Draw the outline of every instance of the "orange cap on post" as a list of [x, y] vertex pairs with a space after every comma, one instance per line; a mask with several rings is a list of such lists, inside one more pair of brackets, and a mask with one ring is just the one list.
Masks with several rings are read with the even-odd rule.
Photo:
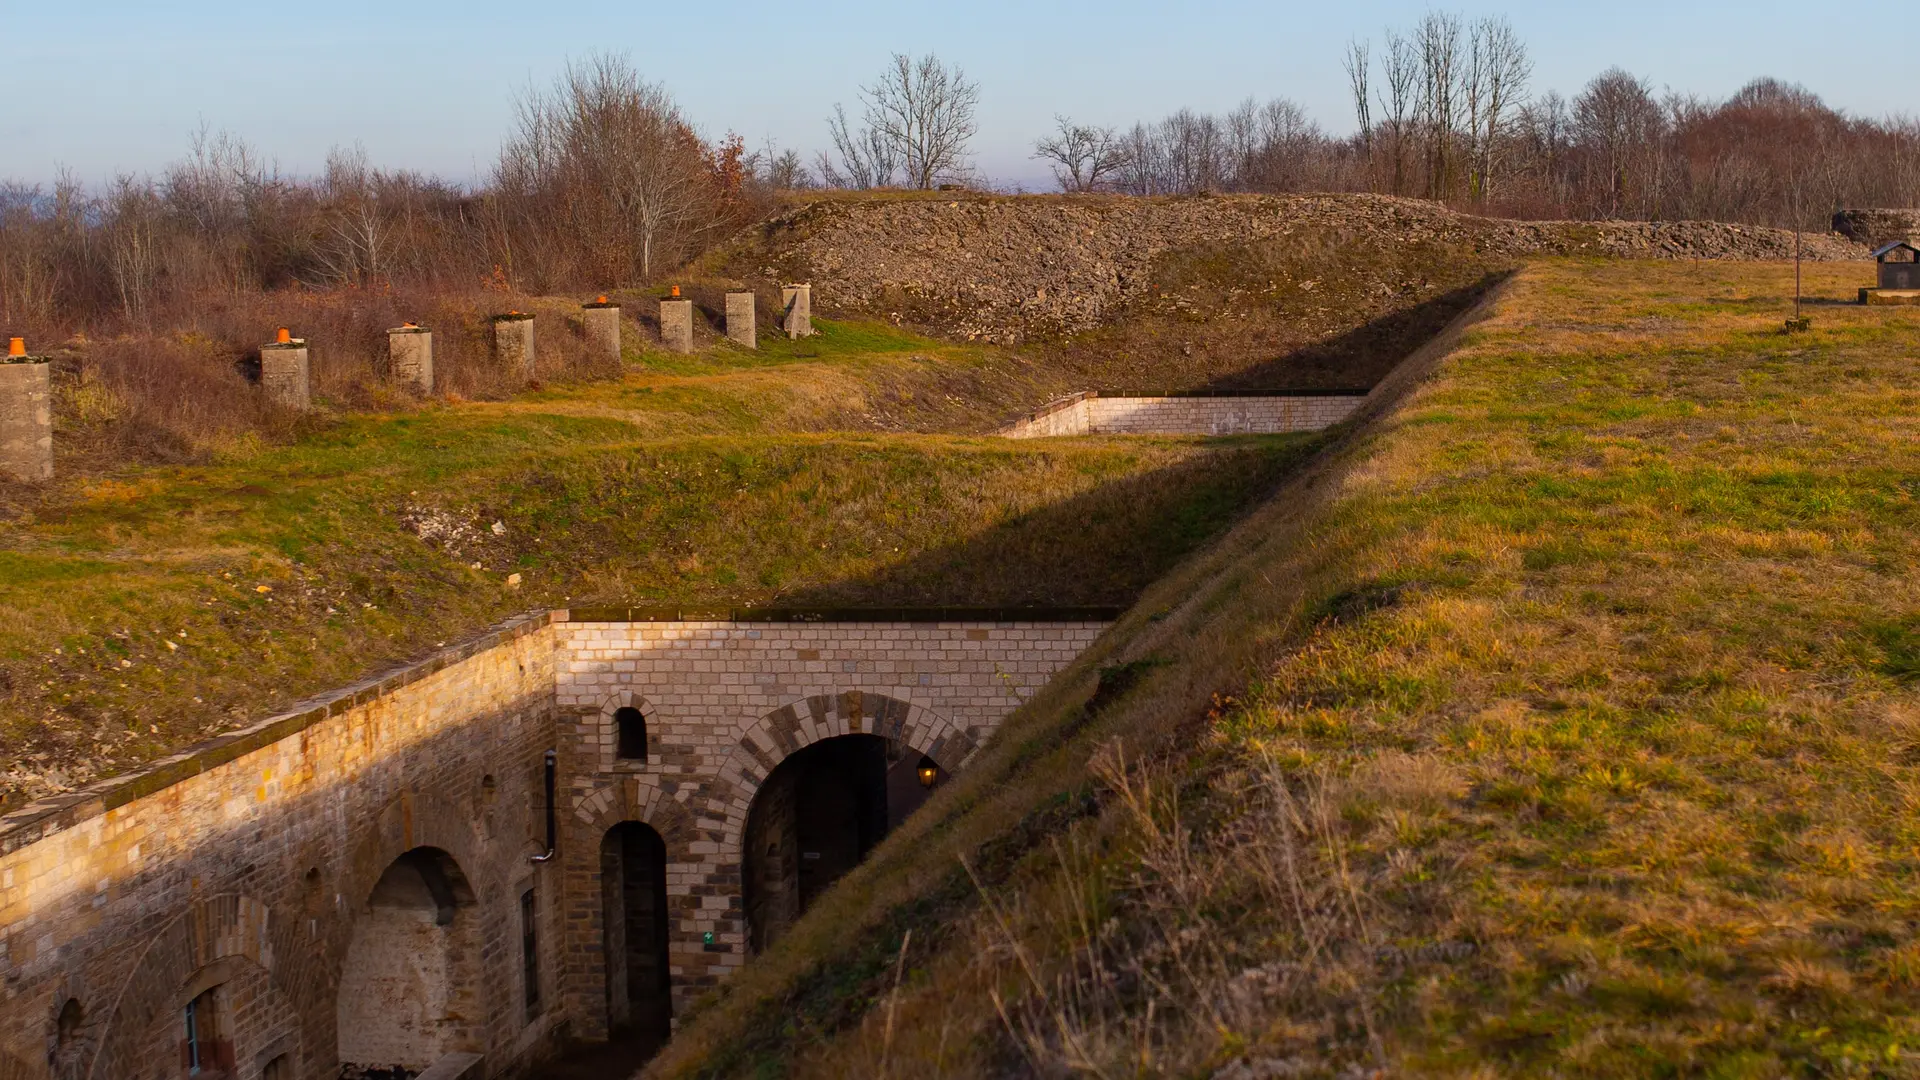
[[605, 304], [609, 302], [607, 294], [601, 294], [596, 298], [596, 303]]
[[15, 336], [10, 338], [8, 349], [8, 357], [24, 357], [26, 354], [26, 350], [23, 337]]
[[671, 287], [671, 296], [674, 298], [679, 298], [681, 293], [680, 287], [677, 284]]
[[288, 344], [292, 341], [289, 328], [282, 327], [277, 330], [276, 339], [276, 343], [281, 344]]

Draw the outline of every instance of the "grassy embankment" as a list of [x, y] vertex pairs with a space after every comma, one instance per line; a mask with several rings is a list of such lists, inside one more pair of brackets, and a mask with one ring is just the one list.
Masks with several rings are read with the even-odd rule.
[[[1920, 586], [1915, 547], [1920, 515], [1920, 312], [1817, 305], [1811, 334], [1779, 333], [1793, 270], [1778, 265], [1545, 262], [1529, 268], [1398, 412], [1344, 446], [1207, 552], [1152, 588], [1106, 643], [1014, 717], [975, 763], [696, 1017], [653, 1066], [654, 1076], [1316, 1075], [1615, 1076], [1913, 1075], [1920, 1059]], [[1859, 267], [1812, 269], [1815, 294], [1848, 296]]]
[[1274, 484], [1313, 440], [1299, 438], [1118, 440], [1030, 443], [917, 432], [982, 432], [1031, 404], [1047, 373], [1005, 352], [933, 342], [876, 326], [823, 322], [821, 336], [797, 342], [768, 337], [757, 354], [719, 343], [689, 358], [649, 353], [620, 380], [559, 387], [494, 402], [399, 404], [397, 411], [331, 412], [303, 436], [279, 446], [245, 442], [194, 465], [98, 465], [42, 489], [14, 487], [0, 558], [0, 806], [86, 783], [451, 641], [523, 609], [623, 601], [716, 608], [768, 605], [1056, 605], [1125, 603]]

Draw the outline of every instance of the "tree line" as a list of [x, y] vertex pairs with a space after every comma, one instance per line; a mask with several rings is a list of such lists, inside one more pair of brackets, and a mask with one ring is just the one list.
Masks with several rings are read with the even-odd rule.
[[1803, 87], [1768, 78], [1755, 80], [1724, 101], [1659, 90], [1647, 80], [1616, 67], [1594, 77], [1570, 101], [1556, 92], [1532, 93], [1534, 67], [1526, 44], [1504, 18], [1469, 19], [1435, 11], [1406, 29], [1351, 43], [1343, 60], [1357, 130], [1346, 136], [1329, 135], [1290, 100], [1248, 101], [1223, 115], [1183, 110], [1121, 129], [1057, 118], [1057, 129], [1036, 141], [1033, 154], [1050, 165], [1062, 190], [1147, 195], [1217, 192], [1374, 192], [1438, 200], [1480, 213], [1533, 218], [1703, 219], [1818, 228], [1841, 207], [1920, 205], [1920, 122], [1910, 117], [1861, 118], [1834, 109]]
[[[335, 149], [318, 177], [285, 177], [238, 138], [201, 131], [187, 156], [153, 177], [122, 176], [94, 191], [64, 175], [50, 189], [0, 183], [0, 323], [12, 328], [155, 324], [208, 297], [283, 287], [493, 289], [527, 292], [602, 289], [649, 281], [773, 207], [780, 192], [815, 187], [858, 189], [982, 186], [971, 155], [981, 88], [960, 69], [936, 57], [897, 55], [826, 122], [827, 149], [806, 161], [794, 150], [749, 149], [738, 134], [705, 140], [669, 93], [618, 56], [593, 56], [521, 100], [509, 135], [485, 181], [471, 187], [373, 164], [360, 149]], [[1536, 218], [1707, 219], [1816, 227], [1839, 206], [1920, 204], [1920, 121], [1848, 116], [1801, 87], [1761, 78], [1722, 102], [1667, 92], [1620, 68], [1597, 75], [1572, 99], [1535, 91], [1530, 50], [1506, 20], [1433, 12], [1409, 27], [1351, 43], [1343, 59], [1356, 130], [1330, 135], [1291, 100], [1248, 101], [1221, 115], [1187, 109], [1119, 129], [1062, 118], [1032, 146], [1065, 191], [1147, 196], [1227, 192], [1374, 192], [1438, 200], [1480, 213]]]
[[334, 149], [318, 177], [283, 176], [244, 141], [223, 133], [198, 132], [186, 156], [150, 178], [123, 175], [94, 191], [65, 173], [48, 190], [19, 183], [0, 183], [0, 323], [14, 331], [55, 332], [77, 326], [138, 328], [175, 324], [185, 311], [221, 297], [276, 288], [365, 289], [395, 286], [461, 292], [483, 289], [526, 293], [608, 288], [646, 281], [771, 208], [775, 190], [762, 163], [737, 134], [705, 141], [664, 87], [643, 79], [623, 57], [601, 55], [571, 66], [550, 88], [523, 96], [510, 133], [485, 181], [471, 188], [412, 171], [380, 169], [358, 148]]

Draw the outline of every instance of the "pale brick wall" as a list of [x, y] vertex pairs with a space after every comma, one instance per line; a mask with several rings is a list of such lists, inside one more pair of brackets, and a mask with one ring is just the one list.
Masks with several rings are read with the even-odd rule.
[[[746, 960], [747, 930], [741, 899], [740, 846], [748, 811], [759, 784], [786, 755], [819, 739], [860, 731], [881, 734], [956, 770], [1008, 713], [1077, 657], [1106, 627], [1104, 620], [1049, 622], [901, 622], [845, 623], [632, 622], [572, 623], [560, 628], [556, 698], [575, 768], [569, 770], [576, 838], [569, 845], [569, 924], [600, 933], [598, 840], [623, 819], [649, 822], [667, 840], [669, 857], [670, 951], [676, 1011]], [[647, 714], [651, 759], [642, 765], [614, 760], [614, 712], [625, 705]], [[568, 990], [585, 1018], [606, 996], [598, 958], [582, 954]]]
[[1001, 432], [1007, 438], [1023, 438], [1099, 434], [1126, 435], [1200, 435], [1265, 434], [1317, 431], [1343, 421], [1365, 401], [1365, 394], [1335, 395], [1113, 397], [1085, 395], [1054, 404]]
[[[605, 1032], [600, 841], [615, 823], [644, 821], [666, 840], [676, 1009], [745, 961], [739, 842], [754, 791], [786, 754], [831, 735], [872, 731], [957, 769], [1009, 711], [1078, 655], [1106, 626], [1099, 618], [1056, 622], [573, 622], [557, 613], [528, 618], [402, 671], [363, 683], [83, 792], [38, 802], [0, 820], [0, 1080], [45, 1076], [62, 1004], [78, 999], [87, 1019], [61, 1069], [90, 1061], [95, 1080], [146, 1075], [178, 1028], [188, 976], [231, 986], [235, 1064], [249, 1078], [270, 1051], [288, 1053], [301, 1080], [336, 1077], [337, 1018], [378, 1023], [379, 1010], [337, 1009], [336, 992], [373, 885], [404, 851], [431, 846], [451, 856], [463, 888], [450, 993], [475, 1002], [442, 1045], [486, 1053], [486, 1076], [508, 1076], [548, 1051], [561, 1024], [588, 1038]], [[542, 1011], [528, 1020], [520, 970], [520, 894], [531, 886], [537, 893]], [[648, 761], [614, 761], [612, 711], [626, 703], [642, 708], [651, 723]], [[538, 866], [528, 859], [544, 848], [542, 755], [558, 751], [560, 858]]]

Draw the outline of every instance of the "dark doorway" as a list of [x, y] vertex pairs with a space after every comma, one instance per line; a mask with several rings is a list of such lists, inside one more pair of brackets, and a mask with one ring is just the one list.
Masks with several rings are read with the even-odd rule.
[[658, 1046], [669, 1034], [671, 1015], [668, 933], [669, 929], [665, 845], [658, 833], [644, 823], [626, 822], [609, 829], [601, 844], [604, 950], [606, 960], [609, 1029], [614, 1040], [646, 1042]]
[[888, 779], [898, 755], [890, 755], [888, 741], [875, 735], [855, 734], [828, 739], [798, 751], [786, 758], [760, 787], [748, 816], [743, 853], [743, 890], [751, 947], [757, 952], [772, 944], [828, 887], [859, 863], [890, 829]]

